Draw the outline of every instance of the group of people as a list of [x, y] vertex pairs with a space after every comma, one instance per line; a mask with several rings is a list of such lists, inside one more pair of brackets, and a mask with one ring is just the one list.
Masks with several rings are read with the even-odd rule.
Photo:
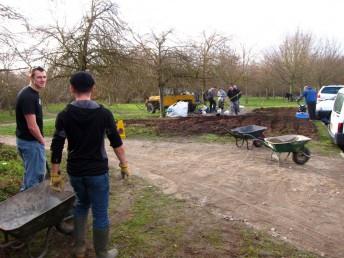
[[[109, 198], [109, 169], [104, 140], [106, 135], [119, 161], [119, 165], [122, 175], [129, 175], [128, 164], [123, 143], [117, 131], [115, 120], [112, 113], [101, 105], [91, 99], [95, 81], [91, 74], [81, 71], [73, 74], [69, 81], [69, 89], [74, 98], [57, 116], [55, 124], [55, 131], [50, 148], [51, 152], [51, 185], [57, 190], [63, 182], [60, 167], [64, 145], [66, 140], [68, 141], [67, 158], [67, 172], [76, 196], [76, 203], [74, 209], [74, 227], [75, 243], [73, 254], [77, 258], [85, 257], [86, 247], [87, 220], [89, 209], [92, 209], [93, 221], [93, 243], [97, 258], [114, 258], [118, 253], [116, 249], [107, 250], [109, 235], [109, 218], [108, 214]], [[46, 142], [43, 132], [43, 115], [40, 94], [41, 90], [45, 88], [47, 81], [46, 71], [41, 67], [35, 67], [30, 74], [30, 84], [22, 89], [18, 94], [16, 100], [16, 130], [17, 148], [24, 165], [24, 179], [20, 190], [24, 191], [40, 183], [44, 180], [46, 172], [46, 159], [45, 152]]]
[[[228, 88], [227, 92], [222, 88], [218, 89], [215, 87], [209, 89], [205, 92], [204, 97], [204, 102], [209, 101], [209, 113], [216, 112], [218, 108], [221, 112], [224, 110], [224, 106], [226, 97], [228, 97], [230, 106], [231, 113], [237, 115], [239, 114], [240, 110], [240, 105], [239, 101], [242, 94], [241, 93], [240, 89], [234, 84], [230, 84]], [[217, 102], [216, 100], [217, 97]]]

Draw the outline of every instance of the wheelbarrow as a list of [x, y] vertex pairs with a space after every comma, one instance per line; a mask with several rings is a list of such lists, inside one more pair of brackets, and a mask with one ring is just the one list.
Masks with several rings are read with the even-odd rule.
[[301, 165], [305, 164], [310, 158], [310, 150], [304, 145], [312, 139], [302, 135], [285, 135], [283, 136], [279, 136], [266, 138], [261, 142], [267, 147], [272, 150], [271, 158], [275, 153], [280, 161], [280, 154], [284, 152], [284, 153], [288, 153], [287, 159], [289, 156], [292, 152], [292, 158], [295, 163]]
[[43, 251], [36, 257], [41, 258], [47, 254], [49, 236], [53, 227], [56, 227], [61, 233], [70, 234], [73, 232], [62, 226], [66, 218], [68, 218], [68, 214], [73, 206], [75, 198], [74, 192], [70, 186], [66, 185], [65, 190], [60, 192], [53, 191], [49, 185], [49, 180], [45, 180], [36, 186], [15, 195], [0, 203], [0, 230], [4, 236], [4, 241], [0, 245], [0, 257], [5, 257], [11, 249], [15, 249], [26, 248], [28, 257], [33, 258], [30, 248], [30, 242], [38, 232], [46, 229]]
[[[248, 149], [252, 149], [252, 145], [256, 147], [260, 147], [263, 145], [262, 141], [264, 138], [264, 131], [268, 128], [263, 126], [255, 125], [247, 125], [249, 126], [244, 126], [235, 128], [230, 130], [224, 128], [230, 135], [234, 137], [236, 142], [236, 146], [240, 148], [241, 147], [246, 143], [247, 150]], [[249, 140], [252, 140], [252, 144], [250, 144], [249, 145]]]

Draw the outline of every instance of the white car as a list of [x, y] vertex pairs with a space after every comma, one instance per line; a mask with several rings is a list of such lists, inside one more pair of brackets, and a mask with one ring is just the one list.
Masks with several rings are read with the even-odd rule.
[[331, 115], [333, 105], [337, 94], [340, 89], [344, 88], [344, 85], [329, 85], [325, 86], [322, 86], [317, 95], [316, 113], [316, 117], [326, 123], [328, 123], [329, 120]]
[[343, 132], [344, 116], [344, 88], [339, 90], [333, 105], [330, 121], [329, 125], [328, 126], [328, 130], [331, 137], [335, 144], [336, 144], [343, 148], [344, 146], [344, 136]]

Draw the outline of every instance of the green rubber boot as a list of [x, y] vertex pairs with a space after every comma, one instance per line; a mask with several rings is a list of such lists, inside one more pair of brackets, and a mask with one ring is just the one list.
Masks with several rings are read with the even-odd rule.
[[107, 250], [107, 246], [109, 237], [109, 228], [107, 228], [103, 230], [95, 229], [93, 229], [93, 239], [94, 247], [96, 255], [97, 258], [115, 258], [118, 254], [118, 252], [116, 248], [109, 250]]
[[74, 231], [75, 245], [73, 251], [74, 257], [79, 258], [84, 258], [86, 254], [86, 235], [87, 221], [87, 217], [74, 217]]

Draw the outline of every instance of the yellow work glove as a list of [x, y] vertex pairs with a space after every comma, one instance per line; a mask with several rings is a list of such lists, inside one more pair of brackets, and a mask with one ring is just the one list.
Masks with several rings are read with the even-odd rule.
[[126, 178], [124, 177], [129, 177], [130, 175], [129, 168], [128, 170], [128, 165], [127, 163], [123, 164], [120, 163], [119, 165], [121, 172], [122, 179]]
[[57, 191], [61, 191], [63, 190], [64, 184], [63, 178], [60, 171], [57, 171], [59, 172], [51, 173], [50, 178], [50, 185], [53, 190]]

